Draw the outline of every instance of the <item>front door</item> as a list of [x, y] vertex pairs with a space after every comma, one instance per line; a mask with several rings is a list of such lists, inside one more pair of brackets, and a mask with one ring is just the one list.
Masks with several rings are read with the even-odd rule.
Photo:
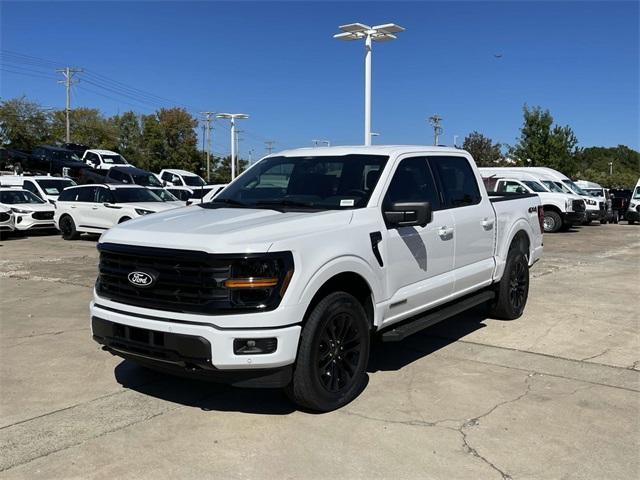
[[382, 208], [393, 202], [429, 202], [433, 210], [432, 221], [425, 226], [390, 228], [386, 230], [386, 249], [387, 287], [390, 303], [385, 314], [384, 323], [389, 324], [417, 313], [436, 303], [440, 303], [453, 293], [453, 258], [454, 252], [453, 217], [449, 211], [443, 210], [433, 177], [425, 156], [402, 158], [397, 165], [385, 195]]

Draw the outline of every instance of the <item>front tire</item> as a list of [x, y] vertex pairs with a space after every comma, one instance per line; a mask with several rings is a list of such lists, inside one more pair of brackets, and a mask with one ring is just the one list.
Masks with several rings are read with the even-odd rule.
[[544, 213], [544, 218], [543, 223], [544, 229], [544, 233], [553, 233], [557, 232], [561, 229], [563, 224], [561, 216], [557, 212], [550, 210], [546, 210]]
[[502, 278], [496, 289], [496, 299], [490, 310], [490, 316], [497, 319], [507, 320], [511, 320], [521, 317], [527, 302], [529, 286], [529, 270], [527, 258], [523, 252], [513, 248], [509, 253]]
[[335, 292], [329, 294], [315, 306], [302, 331], [292, 381], [287, 390], [289, 397], [298, 405], [315, 411], [326, 412], [342, 407], [357, 397], [366, 385], [366, 369], [369, 355], [370, 339], [370, 329], [366, 314], [361, 304], [351, 295], [345, 292]]
[[80, 237], [80, 233], [76, 229], [75, 223], [70, 215], [64, 215], [60, 220], [59, 225], [63, 240], [76, 240]]

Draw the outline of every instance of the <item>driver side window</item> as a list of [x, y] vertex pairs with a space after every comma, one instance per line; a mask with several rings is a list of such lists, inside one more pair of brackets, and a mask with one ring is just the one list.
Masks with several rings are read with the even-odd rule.
[[438, 210], [440, 206], [438, 194], [433, 178], [425, 157], [414, 157], [401, 160], [395, 172], [387, 190], [384, 200], [383, 205], [387, 205], [400, 202], [429, 202], [433, 211]]

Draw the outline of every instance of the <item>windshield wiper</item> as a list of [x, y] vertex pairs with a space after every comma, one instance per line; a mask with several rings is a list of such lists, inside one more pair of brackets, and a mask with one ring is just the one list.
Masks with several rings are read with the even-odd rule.
[[280, 200], [269, 200], [259, 201], [254, 205], [259, 206], [263, 205], [266, 206], [275, 206], [279, 205], [284, 206], [300, 207], [309, 208], [317, 208], [312, 203], [295, 201], [293, 200], [284, 199]]

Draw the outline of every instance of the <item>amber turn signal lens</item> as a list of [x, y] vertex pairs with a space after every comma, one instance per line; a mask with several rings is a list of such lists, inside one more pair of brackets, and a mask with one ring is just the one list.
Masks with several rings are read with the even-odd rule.
[[225, 286], [230, 289], [243, 289], [262, 288], [275, 287], [278, 283], [278, 278], [258, 278], [250, 277], [252, 278], [236, 279], [229, 279], [224, 282]]

